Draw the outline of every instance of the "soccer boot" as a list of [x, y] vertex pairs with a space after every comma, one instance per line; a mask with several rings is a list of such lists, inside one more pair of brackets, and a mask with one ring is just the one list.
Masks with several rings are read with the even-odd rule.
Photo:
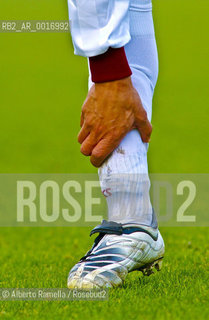
[[109, 288], [118, 286], [122, 284], [128, 273], [137, 270], [148, 276], [154, 272], [155, 270], [160, 271], [164, 254], [164, 242], [158, 229], [136, 224], [120, 224], [103, 220], [102, 224], [97, 226], [91, 231], [90, 235], [97, 233], [99, 233], [94, 242], [93, 246], [70, 271], [68, 279], [68, 288], [73, 289], [88, 289], [109, 287]]

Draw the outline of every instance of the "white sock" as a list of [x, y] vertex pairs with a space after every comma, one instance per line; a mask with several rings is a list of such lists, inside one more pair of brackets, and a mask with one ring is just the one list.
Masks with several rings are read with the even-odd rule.
[[[150, 183], [148, 174], [147, 155], [148, 145], [142, 142], [140, 135], [136, 129], [127, 134], [119, 146], [106, 161], [99, 170], [99, 175], [102, 191], [107, 198], [108, 210], [108, 220], [124, 223], [132, 222], [155, 227], [157, 225], [149, 195]], [[151, 1], [146, 0], [146, 11], [140, 1], [132, 0], [130, 10], [130, 29], [132, 38], [125, 48], [127, 56], [132, 72], [132, 81], [139, 94], [149, 119], [151, 119], [152, 107], [152, 99], [155, 85], [157, 80], [158, 66], [157, 52], [154, 31], [151, 8]]]
[[99, 170], [99, 175], [102, 191], [106, 197], [108, 208], [108, 216], [109, 220], [122, 223], [137, 223], [152, 226], [153, 215], [153, 211], [149, 195], [150, 183], [148, 175], [147, 158], [147, 151], [146, 145], [142, 142], [139, 134], [137, 130], [132, 130], [124, 139], [119, 146], [102, 166]]

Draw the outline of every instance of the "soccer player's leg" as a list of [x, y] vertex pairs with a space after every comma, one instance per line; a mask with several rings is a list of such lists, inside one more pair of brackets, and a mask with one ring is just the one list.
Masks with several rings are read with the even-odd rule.
[[[127, 134], [119, 146], [105, 162], [99, 170], [99, 174], [102, 190], [109, 189], [109, 196], [107, 197], [108, 211], [108, 218], [109, 222], [105, 221], [91, 232], [94, 233], [99, 233], [92, 248], [87, 253], [71, 270], [68, 279], [68, 288], [74, 288], [114, 287], [121, 284], [129, 272], [136, 270], [140, 270], [146, 275], [150, 275], [154, 269], [160, 270], [164, 253], [164, 243], [159, 231], [155, 215], [150, 200], [149, 193], [150, 183], [148, 174], [147, 155], [147, 144], [143, 143], [137, 130], [134, 130]], [[152, 17], [151, 8], [148, 10], [148, 0], [146, 10], [140, 11], [140, 7], [136, 10], [136, 6], [130, 7], [131, 31], [132, 39], [126, 47], [126, 54], [133, 73], [132, 80], [134, 85], [138, 92], [149, 117], [151, 120], [152, 97], [157, 78], [157, 54]], [[141, 1], [137, 0], [137, 4]]]

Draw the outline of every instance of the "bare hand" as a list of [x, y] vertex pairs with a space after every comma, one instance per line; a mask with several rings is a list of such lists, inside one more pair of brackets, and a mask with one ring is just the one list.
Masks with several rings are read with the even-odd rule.
[[94, 84], [90, 90], [82, 108], [81, 121], [81, 129], [77, 139], [81, 145], [81, 152], [85, 155], [90, 157], [91, 162], [95, 167], [99, 167], [113, 150], [118, 146], [125, 135], [134, 128], [138, 129], [143, 142], [149, 142], [152, 130], [152, 127], [147, 117], [147, 113], [143, 107], [139, 96], [136, 90], [133, 86], [130, 77], [124, 79], [115, 81]]

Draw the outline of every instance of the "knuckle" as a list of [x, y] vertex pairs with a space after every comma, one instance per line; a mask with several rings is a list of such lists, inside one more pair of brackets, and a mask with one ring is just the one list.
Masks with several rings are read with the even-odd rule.
[[103, 125], [99, 124], [95, 127], [95, 134], [98, 135], [103, 135], [101, 134], [105, 132], [105, 129]]
[[89, 120], [90, 119], [85, 119], [84, 123], [85, 129], [86, 130], [90, 130], [91, 126], [91, 124]]
[[85, 119], [84, 123], [85, 127], [85, 130], [91, 131], [95, 129], [95, 123], [93, 118], [91, 117], [93, 116], [87, 116]]
[[118, 127], [117, 127], [112, 131], [110, 135], [112, 142], [113, 143], [119, 139], [120, 139], [121, 136], [128, 131], [126, 127], [127, 126], [122, 126], [122, 124], [120, 128]]
[[88, 95], [83, 103], [81, 110], [82, 113], [85, 113], [88, 103]]

